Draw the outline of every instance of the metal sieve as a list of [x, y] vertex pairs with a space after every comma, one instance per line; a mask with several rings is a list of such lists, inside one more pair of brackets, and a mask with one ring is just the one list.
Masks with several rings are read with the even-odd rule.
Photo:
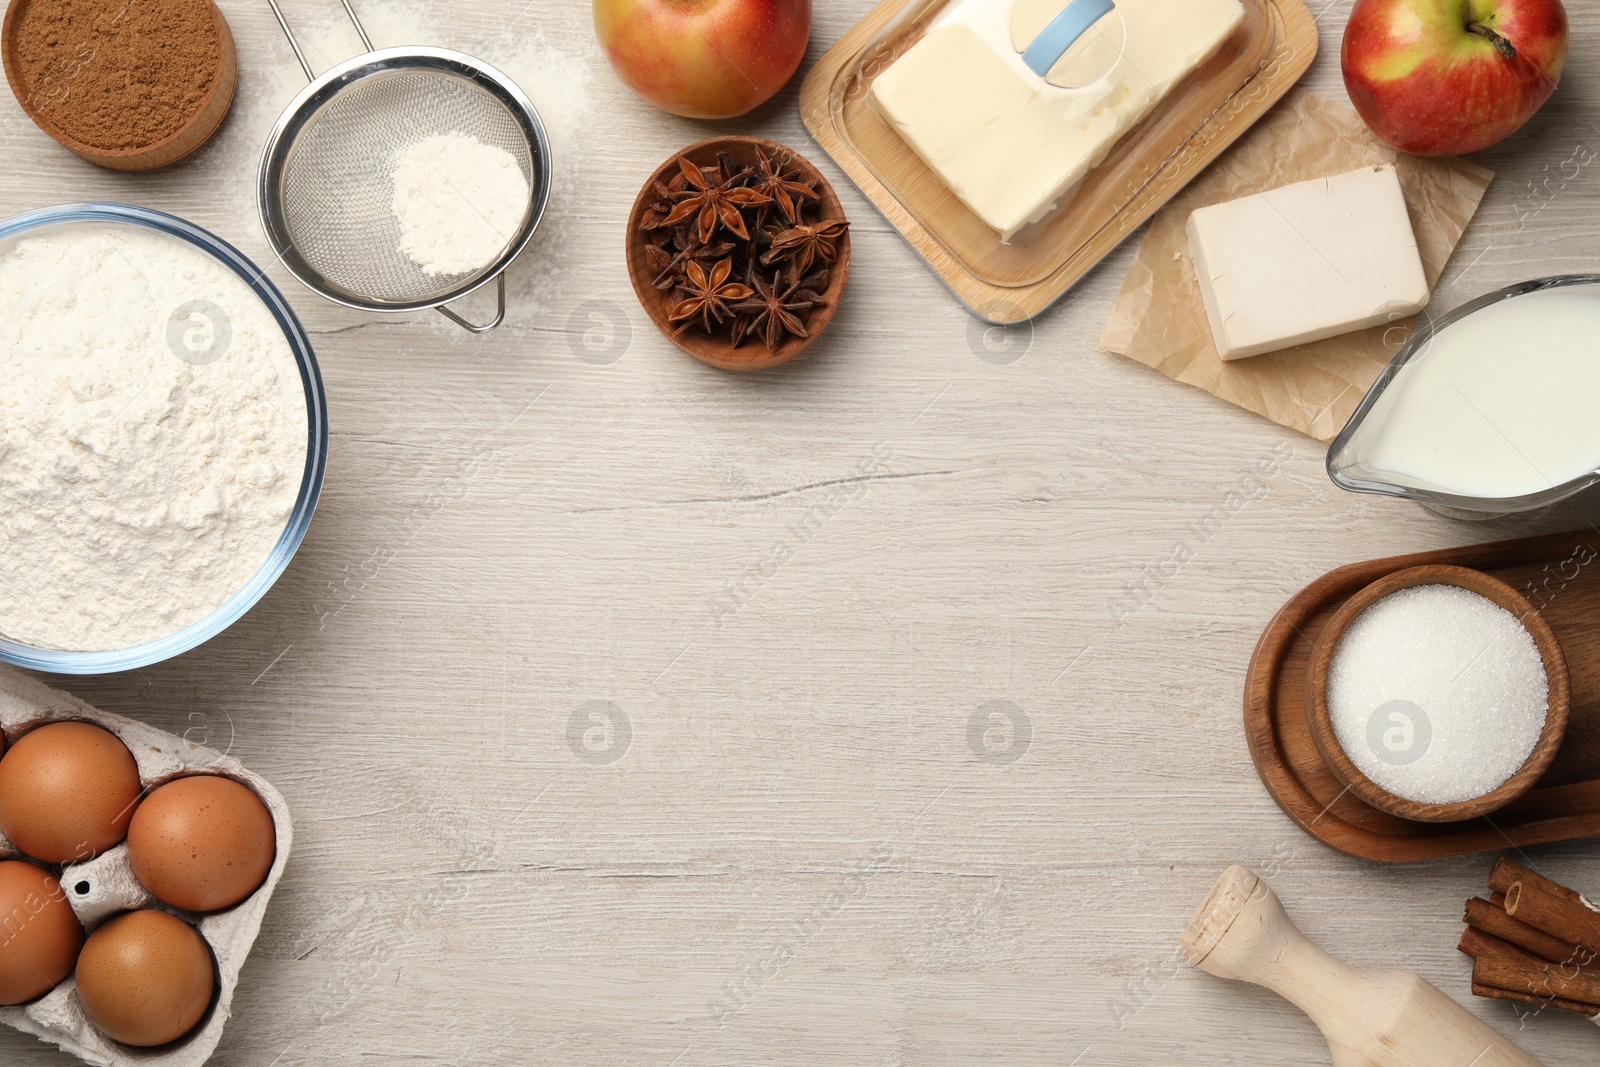
[[[374, 49], [349, 0], [340, 0], [368, 52], [315, 76], [277, 1], [268, 1], [310, 83], [286, 108], [265, 144], [258, 177], [258, 204], [265, 233], [285, 267], [310, 290], [342, 305], [372, 312], [401, 312], [433, 308], [472, 333], [484, 333], [503, 323], [506, 309], [505, 270], [529, 242], [544, 212], [550, 189], [551, 158], [547, 134], [530, 99], [502, 72], [462, 52], [424, 47]], [[519, 224], [495, 261], [470, 274], [429, 275], [401, 251], [402, 229], [391, 208], [396, 157], [404, 149], [428, 137], [456, 132], [470, 135], [513, 156], [531, 191]], [[477, 326], [445, 306], [492, 281], [498, 279], [498, 312], [493, 322]]]

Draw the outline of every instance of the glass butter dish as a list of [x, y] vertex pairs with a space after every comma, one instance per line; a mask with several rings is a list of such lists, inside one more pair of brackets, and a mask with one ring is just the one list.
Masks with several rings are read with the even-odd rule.
[[1300, 0], [1065, 0], [886, 0], [818, 61], [802, 88], [802, 115], [813, 135], [964, 303], [983, 319], [1006, 324], [1030, 318], [1046, 308], [1237, 138], [1294, 84], [1316, 54], [1315, 22]]

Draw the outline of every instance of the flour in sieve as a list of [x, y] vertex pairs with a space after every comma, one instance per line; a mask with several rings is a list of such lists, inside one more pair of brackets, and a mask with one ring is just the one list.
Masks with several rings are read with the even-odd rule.
[[480, 270], [494, 261], [518, 233], [530, 203], [531, 189], [515, 158], [500, 147], [483, 143], [475, 136], [455, 131], [426, 138], [402, 150], [396, 159], [392, 210], [402, 229], [401, 251], [428, 275], [460, 275]]
[[28, 645], [64, 651], [110, 651], [130, 647], [180, 631], [220, 606], [260, 568], [282, 535], [302, 485], [308, 446], [307, 405], [297, 364], [277, 322], [253, 291], [231, 270], [180, 239], [129, 226], [60, 229], [24, 239], [0, 258], [0, 634]]

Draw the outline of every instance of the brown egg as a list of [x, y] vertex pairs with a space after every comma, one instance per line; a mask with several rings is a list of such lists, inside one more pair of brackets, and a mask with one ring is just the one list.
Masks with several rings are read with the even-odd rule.
[[275, 828], [269, 811], [253, 791], [236, 781], [218, 776], [198, 776], [176, 779], [152, 791], [138, 807], [128, 832], [128, 857], [137, 877], [158, 899], [176, 908], [204, 912], [227, 908], [245, 899], [264, 882], [275, 858]]
[[84, 941], [84, 933], [57, 879], [46, 870], [21, 860], [0, 860], [0, 1005], [17, 1005], [39, 998], [69, 976]]
[[97, 927], [83, 946], [75, 972], [79, 1001], [90, 1022], [113, 1040], [137, 1047], [153, 1047], [177, 1040], [191, 1031], [209, 1008], [216, 982], [215, 964], [207, 944], [192, 926], [165, 912], [139, 909], [116, 916]]
[[124, 838], [141, 790], [137, 766], [127, 747], [113, 734], [99, 726], [78, 722], [57, 722], [34, 729], [17, 740], [0, 760], [0, 831], [25, 854], [50, 863], [63, 864], [84, 861], [118, 844]]

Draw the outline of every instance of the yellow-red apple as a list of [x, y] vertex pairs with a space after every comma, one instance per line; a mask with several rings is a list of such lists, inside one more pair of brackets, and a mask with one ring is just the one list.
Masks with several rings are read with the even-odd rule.
[[769, 99], [789, 81], [806, 53], [811, 17], [811, 0], [593, 0], [595, 30], [611, 64], [623, 81], [641, 96], [666, 111], [691, 118], [720, 119], [742, 115]]
[[1536, 112], [1556, 87], [1567, 55], [1568, 22], [1560, 0], [1357, 0], [1344, 34], [1341, 65], [1349, 95], [1357, 111], [1378, 136], [1402, 151], [1429, 156], [1469, 153], [1493, 145], [1514, 133]]

